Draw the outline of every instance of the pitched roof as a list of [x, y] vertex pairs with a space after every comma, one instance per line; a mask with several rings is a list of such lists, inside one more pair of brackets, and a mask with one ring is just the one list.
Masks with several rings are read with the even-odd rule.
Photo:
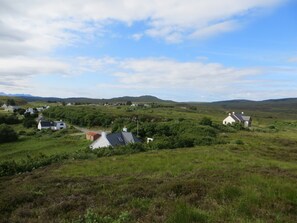
[[242, 114], [232, 113], [231, 116], [235, 121], [243, 122], [246, 121], [250, 121], [251, 117], [250, 116], [246, 116]]
[[49, 121], [41, 121], [43, 120], [40, 121], [41, 127], [50, 127], [54, 126], [54, 123]]
[[122, 132], [123, 137], [126, 143], [127, 144], [131, 143], [135, 143], [140, 142], [140, 140], [134, 136], [131, 132]]
[[133, 143], [140, 142], [140, 140], [134, 136], [131, 132], [121, 132], [117, 133], [112, 133], [107, 135], [106, 137], [109, 142], [110, 142], [111, 146], [126, 145], [130, 143]]

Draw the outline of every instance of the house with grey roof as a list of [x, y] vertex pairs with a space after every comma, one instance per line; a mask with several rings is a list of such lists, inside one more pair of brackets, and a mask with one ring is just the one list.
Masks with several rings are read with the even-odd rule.
[[251, 126], [252, 120], [253, 119], [249, 116], [247, 116], [243, 113], [245, 112], [239, 113], [231, 112], [233, 113], [229, 113], [227, 117], [223, 120], [223, 124], [226, 125], [231, 124], [231, 125], [235, 123], [239, 123], [243, 124], [243, 126], [247, 128]]
[[50, 121], [42, 120], [40, 120], [38, 124], [38, 127], [36, 127], [40, 130], [47, 129], [52, 129], [54, 126], [54, 122]]
[[141, 142], [138, 138], [134, 136], [131, 132], [124, 131], [122, 132], [112, 133], [108, 134], [104, 132], [101, 133], [101, 137], [94, 141], [90, 146], [91, 149], [94, 149], [107, 147], [112, 146], [110, 147], [123, 146], [130, 144], [131, 143], [136, 143]]
[[20, 109], [20, 106], [15, 106], [3, 104], [2, 107], [5, 111], [11, 112], [15, 112], [13, 111]]
[[53, 121], [55, 122], [51, 121], [43, 120], [41, 119], [38, 124], [38, 127], [37, 127], [39, 130], [46, 129], [58, 130], [65, 129], [67, 124], [62, 121]]

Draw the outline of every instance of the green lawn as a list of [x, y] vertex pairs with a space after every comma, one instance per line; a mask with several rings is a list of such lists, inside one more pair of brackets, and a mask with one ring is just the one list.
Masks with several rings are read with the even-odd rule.
[[85, 135], [73, 135], [69, 134], [60, 136], [57, 134], [48, 135], [48, 133], [43, 133], [38, 136], [28, 136], [22, 137], [16, 142], [6, 143], [0, 144], [0, 161], [8, 160], [12, 159], [17, 160], [23, 159], [27, 157], [27, 155], [34, 156], [38, 155], [38, 154], [42, 153], [46, 155], [50, 155], [62, 153], [71, 153], [81, 149], [85, 149], [90, 143], [89, 141], [85, 140]]

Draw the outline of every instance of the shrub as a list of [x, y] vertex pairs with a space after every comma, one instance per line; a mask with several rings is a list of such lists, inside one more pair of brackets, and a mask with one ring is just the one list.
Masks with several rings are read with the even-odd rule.
[[7, 161], [0, 163], [0, 176], [6, 176], [13, 175], [18, 173], [29, 172], [37, 168], [61, 161], [69, 158], [69, 155], [65, 154], [63, 154], [47, 156], [43, 154], [39, 154], [39, 156], [35, 157], [27, 156], [27, 159], [24, 159], [19, 162], [18, 163], [13, 160], [11, 161]]
[[9, 126], [5, 124], [1, 124], [0, 127], [0, 143], [6, 142], [10, 142], [15, 141], [18, 139], [18, 136], [16, 132]]
[[244, 142], [242, 140], [238, 139], [236, 141], [235, 139], [235, 144], [240, 145], [244, 145]]
[[205, 125], [212, 126], [212, 120], [211, 119], [207, 117], [203, 117], [201, 121], [200, 122], [201, 125]]
[[23, 121], [23, 125], [26, 129], [27, 128], [37, 127], [37, 123], [34, 119], [30, 118], [25, 118]]
[[121, 212], [119, 216], [115, 218], [113, 218], [109, 216], [105, 216], [103, 217], [94, 212], [94, 210], [90, 209], [88, 209], [86, 213], [82, 216], [80, 216], [78, 220], [72, 222], [75, 223], [124, 223], [129, 222], [130, 218], [130, 214], [127, 212]]
[[175, 222], [182, 223], [201, 222], [208, 222], [209, 218], [208, 214], [205, 212], [201, 210], [197, 209], [195, 209], [187, 205], [183, 204], [178, 206], [173, 214], [167, 221], [167, 223], [177, 223]]
[[0, 118], [0, 124], [17, 124], [21, 122], [21, 120], [20, 120], [14, 115], [1, 115]]
[[205, 137], [201, 137], [196, 139], [195, 141], [195, 145], [198, 145], [203, 146], [215, 144], [216, 140], [214, 137], [206, 136]]

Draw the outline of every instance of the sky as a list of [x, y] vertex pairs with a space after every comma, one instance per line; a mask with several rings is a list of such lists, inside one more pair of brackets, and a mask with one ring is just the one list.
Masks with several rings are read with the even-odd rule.
[[297, 0], [169, 0], [96, 0], [0, 0], [0, 92], [19, 94], [23, 93], [38, 96], [109, 98], [123, 96], [153, 95], [165, 99], [180, 101], [213, 101], [237, 99], [261, 100], [277, 98], [297, 97]]

